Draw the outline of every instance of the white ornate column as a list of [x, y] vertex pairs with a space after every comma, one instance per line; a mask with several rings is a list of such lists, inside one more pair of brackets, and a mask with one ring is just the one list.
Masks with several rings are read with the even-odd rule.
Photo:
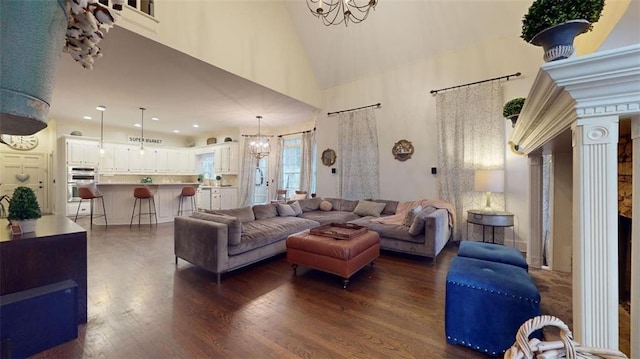
[[640, 358], [640, 116], [632, 117], [632, 125], [631, 136], [633, 143], [633, 149], [632, 196], [632, 217], [631, 274], [631, 353], [630, 358]]
[[532, 154], [529, 158], [529, 163], [530, 167], [529, 174], [529, 188], [530, 192], [529, 196], [530, 230], [530, 236], [527, 245], [527, 262], [531, 267], [538, 268], [542, 267], [543, 219], [543, 202], [542, 198], [543, 186], [543, 167], [542, 156], [539, 154]]
[[603, 116], [579, 119], [572, 124], [573, 138], [573, 280], [573, 330], [576, 340], [587, 346], [617, 349], [619, 345], [618, 312], [618, 269], [617, 166], [618, 116]]

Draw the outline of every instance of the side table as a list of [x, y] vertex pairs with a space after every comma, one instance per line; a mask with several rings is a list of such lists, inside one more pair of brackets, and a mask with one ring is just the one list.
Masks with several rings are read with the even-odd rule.
[[[467, 210], [467, 235], [469, 235], [469, 224], [481, 225], [483, 228], [483, 242], [485, 242], [485, 234], [484, 227], [492, 227], [492, 243], [495, 243], [495, 228], [500, 227], [505, 228], [514, 226], [514, 214], [509, 212], [479, 210], [478, 210]], [[513, 242], [515, 247], [515, 231], [513, 231]]]

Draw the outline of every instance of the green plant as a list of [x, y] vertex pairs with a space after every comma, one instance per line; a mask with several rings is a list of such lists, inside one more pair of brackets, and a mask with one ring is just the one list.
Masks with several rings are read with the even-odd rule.
[[20, 220], [37, 219], [41, 217], [41, 212], [36, 195], [31, 188], [21, 186], [16, 188], [13, 193], [12, 198], [9, 204], [8, 215], [8, 220]]
[[518, 114], [520, 113], [525, 101], [525, 98], [519, 97], [521, 98], [516, 98], [509, 101], [504, 105], [503, 110], [503, 117], [507, 118], [513, 115]]
[[218, 181], [222, 180], [222, 177], [219, 175], [218, 175], [214, 178]]
[[522, 32], [521, 36], [525, 41], [530, 42], [536, 34], [549, 27], [571, 20], [584, 19], [591, 23], [587, 31], [592, 30], [592, 24], [598, 21], [604, 6], [604, 0], [535, 0], [523, 18], [522, 23]]
[[204, 178], [204, 174], [198, 174], [197, 176], [197, 180], [198, 182], [202, 182]]

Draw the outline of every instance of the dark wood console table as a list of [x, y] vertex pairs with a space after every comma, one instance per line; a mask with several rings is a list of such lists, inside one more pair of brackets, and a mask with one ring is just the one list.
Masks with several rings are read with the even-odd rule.
[[87, 323], [87, 237], [86, 230], [64, 216], [48, 215], [38, 219], [36, 231], [13, 237], [10, 231], [10, 227], [6, 225], [6, 219], [2, 219], [0, 230], [0, 295], [3, 295], [71, 279], [76, 282], [78, 291], [78, 323]]

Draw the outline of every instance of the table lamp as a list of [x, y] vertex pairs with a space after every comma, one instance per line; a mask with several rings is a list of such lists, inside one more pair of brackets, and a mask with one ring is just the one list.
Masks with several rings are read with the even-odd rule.
[[504, 170], [476, 170], [474, 180], [474, 187], [475, 191], [486, 192], [486, 198], [485, 211], [494, 211], [491, 207], [491, 192], [504, 192]]

